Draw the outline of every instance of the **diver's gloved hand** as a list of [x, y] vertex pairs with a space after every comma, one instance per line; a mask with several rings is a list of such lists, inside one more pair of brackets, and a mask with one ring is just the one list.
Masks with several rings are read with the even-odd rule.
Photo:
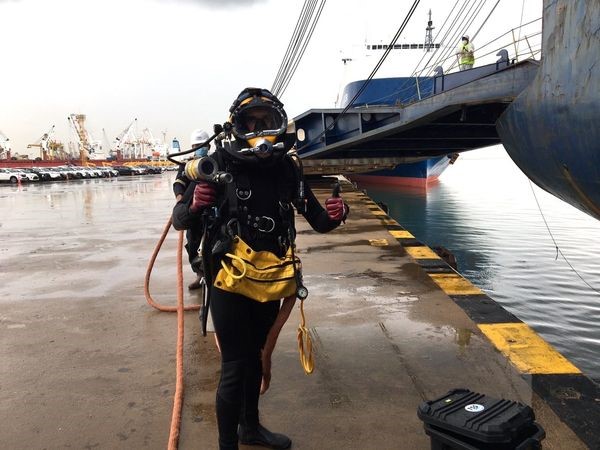
[[202, 181], [199, 181], [195, 187], [193, 197], [192, 203], [190, 206], [190, 212], [199, 212], [202, 208], [206, 208], [215, 205], [216, 201], [216, 189], [214, 184]]
[[341, 197], [331, 197], [327, 199], [325, 203], [327, 212], [330, 219], [336, 221], [340, 221], [345, 220], [347, 213], [347, 209]]

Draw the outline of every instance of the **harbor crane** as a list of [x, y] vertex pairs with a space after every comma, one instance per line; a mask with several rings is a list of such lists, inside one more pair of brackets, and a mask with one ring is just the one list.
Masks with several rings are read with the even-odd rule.
[[[142, 132], [142, 137], [140, 141], [142, 145], [142, 157], [146, 157], [150, 156], [152, 160], [160, 160], [161, 156], [166, 152], [166, 146], [159, 141], [161, 140], [155, 137], [152, 132], [149, 128], [145, 128]], [[148, 153], [145, 148], [144, 144], [148, 144]]]
[[9, 159], [10, 157], [11, 150], [10, 141], [8, 137], [0, 130], [0, 159]]
[[89, 155], [94, 152], [94, 149], [90, 146], [91, 138], [88, 132], [85, 127], [85, 122], [86, 116], [83, 114], [70, 114], [68, 117], [69, 122], [71, 125], [77, 136], [79, 144], [79, 153], [82, 166], [88, 166]]
[[121, 158], [125, 144], [130, 144], [135, 140], [135, 136], [134, 131], [136, 127], [137, 123], [137, 118], [134, 119], [115, 139], [116, 143], [114, 149], [117, 154], [117, 159], [121, 159]]
[[28, 150], [30, 148], [36, 147], [40, 149], [40, 156], [39, 154], [41, 160], [54, 159], [53, 148], [49, 147], [54, 133], [55, 125], [52, 125], [49, 131], [43, 134], [35, 143], [29, 144], [27, 146]]

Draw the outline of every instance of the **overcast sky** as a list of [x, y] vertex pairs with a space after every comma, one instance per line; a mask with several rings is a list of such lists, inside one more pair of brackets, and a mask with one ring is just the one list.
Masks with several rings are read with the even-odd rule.
[[[13, 152], [25, 153], [27, 144], [35, 141], [52, 126], [56, 125], [57, 138], [66, 143], [71, 137], [66, 117], [71, 113], [86, 113], [88, 128], [98, 140], [104, 129], [111, 140], [134, 119], [138, 117], [139, 129], [149, 127], [158, 138], [165, 129], [168, 141], [177, 136], [186, 147], [193, 128], [209, 128], [226, 120], [228, 107], [245, 86], [271, 87], [303, 4], [303, 0], [0, 0], [0, 129], [11, 139]], [[363, 42], [367, 37], [387, 42], [394, 34], [412, 3], [408, 0], [328, 0], [304, 58], [282, 100], [290, 118], [312, 107], [333, 107], [340, 84], [342, 69], [340, 51], [349, 45]], [[440, 25], [455, 2], [422, 0], [405, 34], [423, 40], [428, 10], [432, 9], [435, 23]], [[502, 0], [485, 30], [485, 36], [493, 36], [519, 25], [523, 0]], [[541, 0], [526, 0], [524, 11], [524, 22], [541, 16]]]

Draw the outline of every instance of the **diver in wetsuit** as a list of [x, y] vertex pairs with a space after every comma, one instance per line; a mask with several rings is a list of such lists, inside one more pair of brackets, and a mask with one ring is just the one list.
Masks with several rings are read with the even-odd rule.
[[[191, 267], [196, 275], [196, 279], [192, 283], [188, 285], [188, 290], [195, 290], [201, 288], [201, 281], [203, 274], [197, 250], [199, 248], [202, 231], [200, 224], [196, 224], [186, 230], [186, 243], [185, 247], [188, 254], [188, 258]], [[210, 144], [205, 144], [209, 139], [208, 133], [202, 129], [197, 129], [192, 132], [190, 139], [191, 148], [195, 150], [193, 157], [196, 158], [207, 156], [210, 149]], [[173, 191], [177, 201], [181, 200], [186, 190], [190, 183], [190, 179], [185, 175], [183, 163], [179, 168], [173, 186]]]
[[210, 311], [221, 351], [222, 369], [216, 397], [216, 407], [219, 435], [219, 448], [223, 450], [238, 449], [238, 442], [249, 445], [261, 445], [276, 449], [285, 449], [291, 447], [291, 440], [285, 435], [271, 432], [260, 424], [258, 409], [259, 395], [268, 389], [271, 375], [271, 355], [280, 330], [291, 312], [296, 296], [264, 302], [230, 291], [215, 287], [214, 280], [225, 254], [231, 247], [231, 235], [236, 234], [255, 251], [269, 251], [281, 258], [288, 252], [295, 239], [294, 208], [303, 215], [314, 230], [324, 233], [334, 229], [346, 218], [348, 207], [339, 196], [328, 198], [324, 209], [304, 181], [297, 164], [287, 153], [295, 141], [295, 133], [287, 131], [287, 118], [281, 102], [266, 89], [246, 88], [230, 107], [231, 132], [220, 141], [212, 157], [218, 162], [219, 168], [233, 175], [233, 182], [219, 185], [202, 181], [191, 183], [172, 213], [175, 229], [187, 229], [200, 222], [209, 223], [206, 240], [202, 250], [208, 252]]

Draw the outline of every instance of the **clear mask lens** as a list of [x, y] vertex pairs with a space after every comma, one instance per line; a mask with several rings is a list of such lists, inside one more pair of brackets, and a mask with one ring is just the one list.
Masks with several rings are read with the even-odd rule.
[[283, 125], [283, 118], [277, 109], [263, 105], [256, 105], [258, 106], [249, 107], [239, 112], [235, 125], [238, 133], [242, 134], [259, 133], [264, 131], [279, 130]]

